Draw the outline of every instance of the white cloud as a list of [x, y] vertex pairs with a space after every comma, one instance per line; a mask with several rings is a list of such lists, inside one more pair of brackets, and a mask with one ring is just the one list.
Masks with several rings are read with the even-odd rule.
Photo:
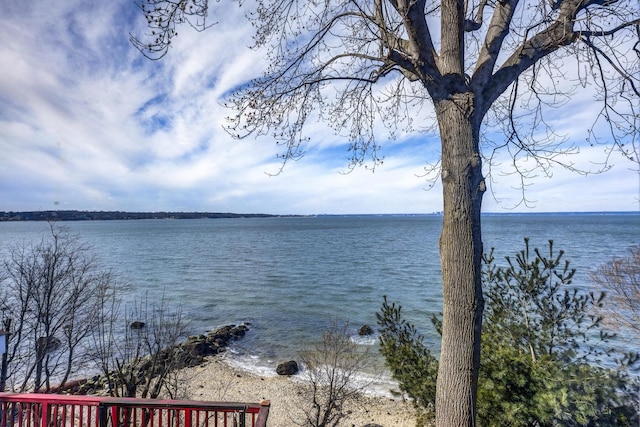
[[[290, 162], [279, 176], [269, 176], [279, 170], [278, 147], [268, 137], [235, 141], [223, 129], [225, 115], [231, 113], [219, 104], [224, 93], [255, 76], [267, 65], [260, 52], [249, 50], [251, 29], [240, 9], [219, 18], [219, 24], [201, 34], [184, 27], [168, 55], [160, 62], [144, 60], [128, 41], [129, 33], [144, 34], [143, 19], [132, 2], [104, 2], [97, 5], [72, 0], [53, 7], [10, 5], [0, 18], [0, 62], [4, 66], [0, 78], [0, 210], [56, 209], [225, 211], [279, 213], [416, 213], [442, 210], [440, 186], [426, 192], [429, 182], [418, 176], [439, 149], [434, 138], [399, 134], [399, 141], [380, 140], [386, 160], [374, 173], [358, 167], [349, 175], [345, 143], [322, 123], [311, 125], [308, 130], [314, 141], [306, 147], [308, 154], [297, 162]], [[607, 174], [586, 178], [557, 170], [552, 180], [540, 179], [528, 190], [527, 197], [537, 201], [535, 210], [637, 210], [638, 175], [623, 163]], [[495, 211], [517, 203], [520, 193], [508, 189], [518, 183], [511, 177], [501, 177], [495, 190], [502, 203], [497, 206], [487, 194], [484, 210]], [[560, 123], [560, 130], [580, 134], [584, 111], [575, 110], [572, 118]], [[582, 154], [583, 161], [599, 158], [593, 150]]]

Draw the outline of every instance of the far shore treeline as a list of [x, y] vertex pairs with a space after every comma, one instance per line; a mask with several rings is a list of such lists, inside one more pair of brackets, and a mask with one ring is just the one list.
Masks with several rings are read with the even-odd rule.
[[[7, 221], [53, 221], [128, 220], [157, 219], [194, 219], [245, 218], [268, 218], [291, 217], [320, 217], [343, 216], [425, 216], [429, 217], [441, 216], [443, 212], [435, 212], [419, 214], [350, 214], [344, 215], [322, 214], [302, 215], [288, 214], [282, 215], [258, 213], [237, 213], [197, 212], [137, 212], [115, 211], [90, 211], [68, 210], [47, 210], [45, 211], [23, 211], [19, 212], [9, 211], [0, 211], [0, 222]], [[507, 216], [576, 215], [639, 215], [639, 211], [603, 211], [600, 212], [483, 212], [483, 216]]]
[[258, 214], [221, 213], [199, 212], [134, 212], [112, 211], [88, 211], [66, 210], [49, 210], [47, 211], [38, 211], [10, 212], [0, 211], [0, 221], [75, 221], [98, 220], [129, 220], [152, 219], [189, 219], [220, 218], [256, 218], [277, 217], [282, 215]]

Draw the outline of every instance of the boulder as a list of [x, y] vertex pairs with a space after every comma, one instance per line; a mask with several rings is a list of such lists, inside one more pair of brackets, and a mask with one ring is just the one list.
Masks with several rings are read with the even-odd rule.
[[245, 324], [243, 324], [233, 328], [230, 332], [231, 336], [236, 339], [240, 338], [244, 336], [248, 330], [248, 326]]
[[225, 347], [229, 341], [236, 339], [242, 338], [246, 333], [249, 329], [247, 324], [238, 325], [229, 325], [221, 327], [211, 332], [207, 335], [206, 340], [210, 343], [215, 344], [216, 347]]
[[293, 360], [288, 361], [280, 363], [277, 367], [275, 372], [279, 375], [284, 375], [288, 376], [296, 374], [299, 370], [297, 362]]
[[144, 328], [145, 326], [145, 322], [139, 321], [135, 321], [130, 324], [130, 329], [135, 330], [139, 330]]
[[232, 338], [231, 331], [237, 326], [233, 325], [228, 325], [223, 327], [219, 328], [208, 334], [206, 339], [210, 342], [222, 347], [226, 345]]
[[363, 336], [368, 336], [373, 334], [374, 332], [374, 330], [368, 325], [362, 325], [358, 331], [358, 335]]

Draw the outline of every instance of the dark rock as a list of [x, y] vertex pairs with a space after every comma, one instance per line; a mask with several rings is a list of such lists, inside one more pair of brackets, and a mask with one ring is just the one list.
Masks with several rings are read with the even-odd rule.
[[362, 325], [358, 331], [358, 335], [363, 336], [368, 336], [373, 334], [374, 332], [374, 330], [368, 325]]
[[275, 372], [279, 375], [286, 375], [288, 376], [296, 374], [299, 370], [297, 362], [293, 360], [288, 361], [280, 363], [277, 367]]
[[248, 330], [248, 326], [247, 326], [243, 324], [236, 327], [231, 330], [230, 333], [233, 338], [239, 338], [243, 337]]
[[218, 346], [204, 339], [195, 341], [194, 340], [184, 343], [181, 347], [184, 353], [195, 358], [198, 356], [205, 356], [203, 357], [214, 355], [218, 353]]
[[211, 333], [210, 334], [216, 335], [220, 335], [225, 336], [230, 335], [231, 330], [235, 328], [237, 326], [233, 324], [231, 324], [219, 328], [215, 330]]
[[232, 337], [231, 332], [235, 325], [229, 325], [217, 329], [207, 335], [207, 341], [214, 342], [218, 344], [218, 346], [224, 346], [230, 341]]
[[60, 339], [59, 339], [54, 336], [47, 337], [41, 337], [37, 339], [36, 344], [36, 349], [44, 354], [55, 351], [60, 347], [61, 343]]
[[249, 328], [246, 324], [238, 325], [230, 325], [224, 326], [215, 330], [207, 335], [206, 340], [211, 343], [213, 343], [218, 347], [224, 347], [232, 340], [241, 338], [245, 335]]
[[146, 322], [139, 321], [135, 321], [130, 324], [130, 329], [135, 330], [139, 330], [144, 328], [146, 324], [144, 323]]

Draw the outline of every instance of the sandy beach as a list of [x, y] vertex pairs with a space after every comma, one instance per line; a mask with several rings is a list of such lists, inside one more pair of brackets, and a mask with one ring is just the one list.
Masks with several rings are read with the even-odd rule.
[[[183, 398], [213, 401], [258, 402], [268, 399], [271, 403], [268, 426], [285, 427], [298, 425], [295, 420], [301, 420], [304, 403], [303, 383], [296, 377], [287, 377], [275, 375], [275, 366], [273, 376], [260, 376], [229, 364], [226, 354], [209, 358], [202, 365], [184, 370], [182, 380], [186, 387]], [[341, 422], [340, 426], [361, 427], [368, 424], [386, 427], [415, 427], [415, 417], [412, 405], [397, 398], [363, 396], [358, 403], [347, 408], [348, 417]]]

